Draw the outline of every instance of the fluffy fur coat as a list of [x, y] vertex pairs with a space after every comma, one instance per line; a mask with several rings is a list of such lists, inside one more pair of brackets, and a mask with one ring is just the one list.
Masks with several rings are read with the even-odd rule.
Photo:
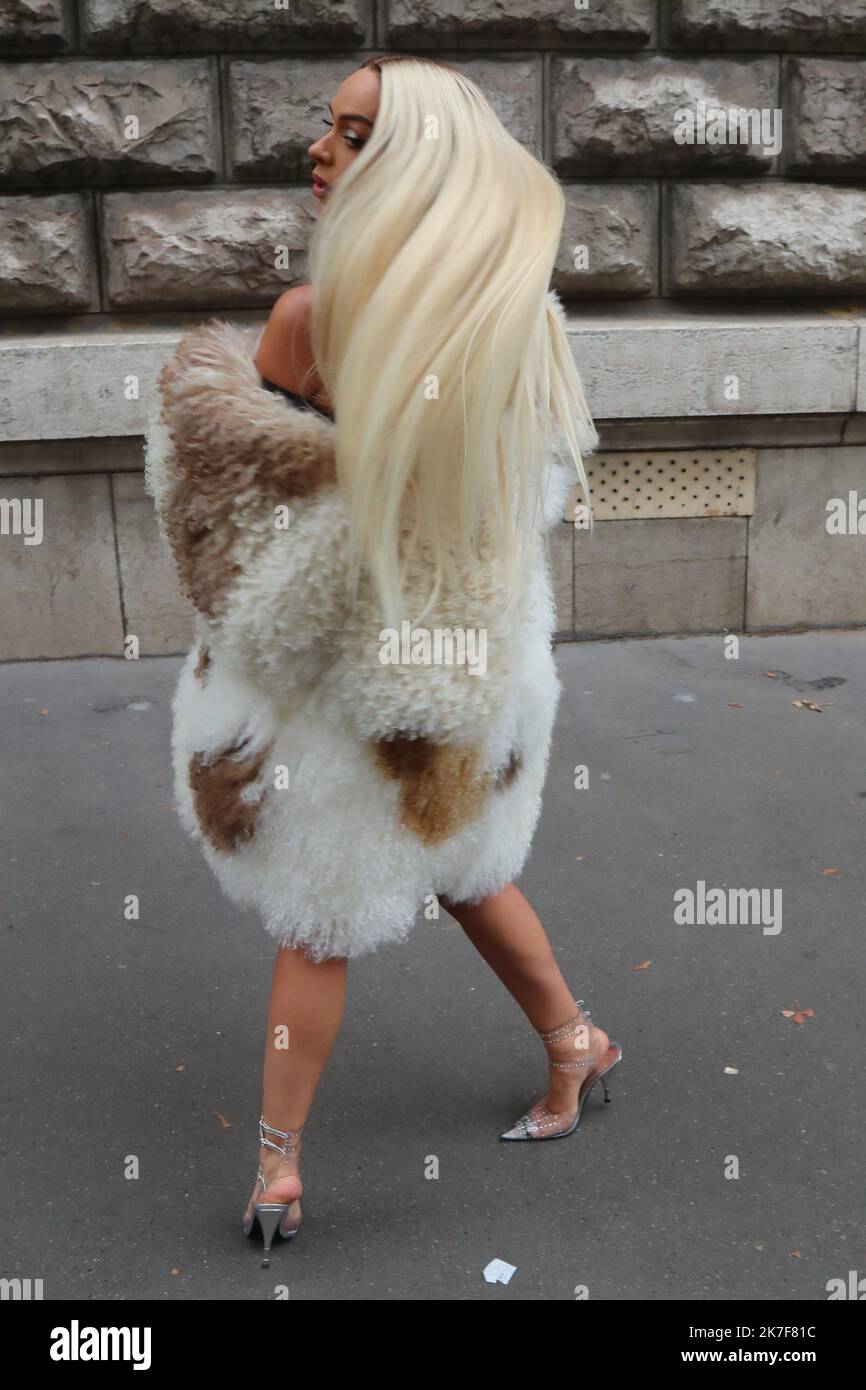
[[[174, 702], [173, 756], [179, 813], [232, 901], [259, 909], [266, 928], [282, 946], [304, 945], [312, 958], [364, 955], [386, 942], [404, 940], [418, 912], [440, 895], [477, 902], [521, 873], [536, 825], [560, 688], [550, 644], [555, 620], [544, 531], [559, 519], [574, 474], [553, 448], [545, 461], [544, 503], [531, 571], [519, 611], [505, 624], [497, 615], [498, 574], [493, 563], [480, 584], [453, 572], [425, 628], [485, 629], [487, 674], [473, 674], [470, 664], [382, 664], [376, 610], [367, 588], [350, 614], [343, 593], [348, 516], [335, 480], [335, 423], [263, 388], [253, 361], [260, 332], [213, 321], [185, 335], [159, 377], [160, 401], [147, 429], [146, 480], [181, 583], [196, 611], [196, 640], [182, 669]], [[407, 593], [427, 591], [422, 555], [407, 578]]]

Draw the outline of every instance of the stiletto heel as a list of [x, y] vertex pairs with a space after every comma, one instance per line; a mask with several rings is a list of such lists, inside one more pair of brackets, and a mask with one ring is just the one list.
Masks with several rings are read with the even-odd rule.
[[[279, 1232], [283, 1239], [290, 1240], [297, 1234], [301, 1221], [300, 1197], [283, 1202], [254, 1201], [252, 1218], [243, 1224], [244, 1235], [250, 1237], [257, 1223], [262, 1235], [265, 1252], [269, 1252], [275, 1235]], [[266, 1124], [262, 1115], [259, 1122], [260, 1145], [270, 1148], [285, 1158], [291, 1158], [297, 1148], [303, 1127], [295, 1131], [284, 1132]], [[292, 1230], [285, 1231], [281, 1225], [290, 1208], [297, 1204], [299, 1208], [298, 1219]], [[267, 1185], [260, 1164], [257, 1173], [257, 1185], [261, 1185], [262, 1195], [266, 1191]], [[266, 1131], [279, 1137], [284, 1142], [278, 1145], [266, 1137]]]
[[265, 1252], [270, 1251], [273, 1238], [280, 1226], [280, 1222], [289, 1209], [290, 1203], [278, 1204], [255, 1203], [255, 1213], [263, 1238]]
[[[561, 1121], [561, 1116], [548, 1111], [544, 1102], [537, 1102], [530, 1111], [523, 1115], [512, 1128], [499, 1136], [500, 1140], [515, 1141], [565, 1138], [578, 1128], [584, 1103], [597, 1082], [601, 1080], [605, 1103], [610, 1102], [611, 1098], [605, 1076], [622, 1060], [622, 1048], [617, 1042], [609, 1042], [604, 1056], [592, 1056], [572, 1061], [550, 1060], [550, 1066], [556, 1069], [571, 1070], [585, 1067], [590, 1068], [580, 1088], [575, 1118], [569, 1127], [551, 1133]], [[554, 1029], [539, 1034], [545, 1046], [561, 1043], [574, 1036], [576, 1047], [578, 1038], [582, 1033], [588, 1036], [591, 1017], [589, 1010], [582, 1009], [583, 999], [576, 1002], [580, 1011], [571, 1019]]]

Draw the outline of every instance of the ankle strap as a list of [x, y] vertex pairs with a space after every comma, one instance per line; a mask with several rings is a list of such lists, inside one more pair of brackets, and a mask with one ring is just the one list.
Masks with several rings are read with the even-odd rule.
[[[296, 1130], [285, 1132], [268, 1125], [262, 1115], [259, 1121], [260, 1141], [261, 1145], [269, 1148], [287, 1158], [291, 1157], [296, 1148], [302, 1132], [303, 1126]], [[279, 1137], [284, 1141], [282, 1145], [276, 1144], [266, 1137], [265, 1131]]]
[[539, 1032], [539, 1036], [545, 1045], [563, 1041], [572, 1036], [591, 1019], [590, 1010], [582, 1008], [584, 1000], [578, 1000], [577, 1005], [580, 1012], [564, 1023], [546, 1032]]

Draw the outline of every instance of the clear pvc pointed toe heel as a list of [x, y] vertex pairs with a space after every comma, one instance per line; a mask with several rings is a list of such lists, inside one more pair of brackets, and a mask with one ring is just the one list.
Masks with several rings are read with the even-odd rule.
[[[276, 1233], [286, 1240], [291, 1240], [297, 1233], [302, 1220], [300, 1198], [283, 1202], [254, 1201], [252, 1218], [243, 1224], [244, 1235], [250, 1237], [258, 1224], [263, 1240], [265, 1252], [269, 1252]], [[303, 1127], [297, 1130], [284, 1132], [266, 1124], [262, 1115], [259, 1122], [260, 1145], [271, 1149], [289, 1159], [297, 1150]], [[268, 1188], [260, 1164], [256, 1176], [263, 1195]], [[298, 1208], [287, 1228], [283, 1225], [292, 1208]], [[266, 1134], [277, 1135], [283, 1142], [277, 1145]]]
[[[610, 1040], [603, 1054], [590, 1052], [585, 1058], [568, 1061], [551, 1059], [550, 1066], [560, 1070], [588, 1069], [580, 1088], [575, 1118], [566, 1128], [562, 1124], [562, 1116], [549, 1111], [543, 1101], [539, 1101], [508, 1130], [499, 1136], [500, 1140], [511, 1141], [562, 1139], [573, 1133], [578, 1128], [584, 1103], [597, 1082], [602, 1081], [605, 1103], [611, 1100], [608, 1084], [604, 1078], [622, 1059], [622, 1047], [617, 1043]], [[579, 1012], [571, 1019], [554, 1029], [539, 1034], [545, 1047], [561, 1043], [573, 1037], [575, 1048], [588, 1049], [592, 1027], [590, 1011], [582, 1008], [583, 1000], [577, 1001]]]

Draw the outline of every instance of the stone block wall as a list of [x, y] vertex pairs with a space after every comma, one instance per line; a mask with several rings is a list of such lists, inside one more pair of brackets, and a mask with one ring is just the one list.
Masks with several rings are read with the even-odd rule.
[[513, 136], [545, 160], [563, 182], [568, 208], [554, 282], [566, 299], [750, 299], [863, 294], [866, 280], [866, 0], [411, 0], [4, 0], [0, 17], [0, 311], [18, 316], [261, 307], [306, 276], [306, 250], [314, 223], [307, 146], [322, 132], [327, 100], [364, 56], [387, 50], [433, 53], [459, 65], [479, 82]]
[[[183, 651], [191, 628], [143, 486], [141, 434], [158, 370], [184, 328], [214, 312], [238, 322], [260, 322], [281, 290], [308, 279], [307, 253], [315, 222], [307, 148], [321, 133], [334, 90], [365, 56], [392, 50], [435, 55], [461, 67], [480, 84], [511, 134], [557, 173], [567, 209], [553, 283], [570, 305], [570, 338], [602, 440], [596, 466], [612, 487], [620, 453], [663, 450], [670, 464], [688, 471], [693, 450], [754, 450], [754, 496], [737, 515], [610, 515], [589, 539], [566, 518], [550, 535], [560, 639], [783, 628], [866, 623], [866, 204], [866, 0], [0, 0], [0, 492], [0, 661], [122, 653], [133, 636], [142, 655]], [[842, 535], [827, 529], [827, 501], [846, 500], [853, 520]], [[23, 508], [39, 505], [40, 539], [28, 533]]]

